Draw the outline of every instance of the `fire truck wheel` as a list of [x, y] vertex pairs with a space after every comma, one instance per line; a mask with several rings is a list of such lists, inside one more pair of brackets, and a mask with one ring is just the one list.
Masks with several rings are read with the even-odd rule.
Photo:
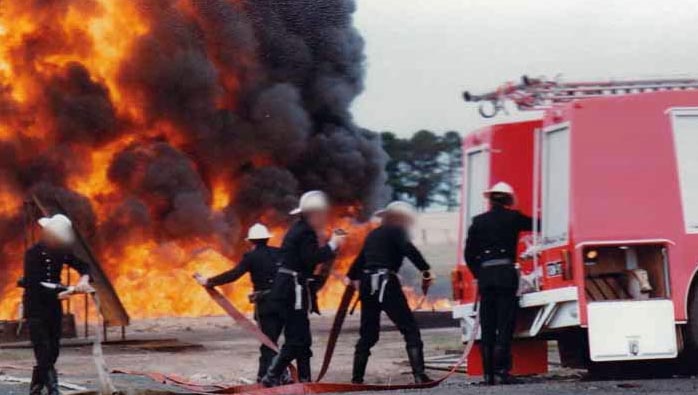
[[680, 359], [682, 368], [690, 370], [686, 373], [698, 373], [698, 284], [694, 284], [689, 295], [688, 318], [688, 322], [684, 329], [685, 341], [685, 346], [680, 356]]

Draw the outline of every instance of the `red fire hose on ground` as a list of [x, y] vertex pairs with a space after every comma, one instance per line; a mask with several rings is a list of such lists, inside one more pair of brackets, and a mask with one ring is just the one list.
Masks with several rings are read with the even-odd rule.
[[[257, 395], [299, 395], [325, 393], [399, 390], [433, 388], [453, 375], [466, 360], [474, 345], [479, 321], [479, 314], [477, 314], [471, 337], [465, 346], [463, 352], [458, 360], [446, 374], [438, 379], [428, 383], [418, 384], [380, 385], [341, 383], [325, 383], [319, 382], [328, 370], [332, 355], [346, 315], [356, 291], [352, 285], [348, 285], [344, 293], [333, 324], [320, 373], [318, 377], [318, 382], [308, 383], [298, 383], [270, 388], [265, 388], [258, 384], [244, 385], [203, 385], [189, 382], [179, 376], [156, 373], [148, 373], [124, 371], [114, 371], [119, 373], [146, 376], [158, 382], [175, 386], [200, 394], [234, 394]], [[212, 298], [225, 312], [245, 329], [266, 345], [272, 344], [276, 346], [261, 330], [241, 312], [231, 304], [227, 298], [215, 289], [206, 289]]]

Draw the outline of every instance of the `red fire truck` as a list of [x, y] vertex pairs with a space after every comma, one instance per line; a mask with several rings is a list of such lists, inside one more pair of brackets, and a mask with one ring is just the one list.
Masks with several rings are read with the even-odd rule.
[[[472, 217], [488, 209], [481, 193], [495, 182], [504, 181], [516, 188], [518, 209], [540, 219], [540, 229], [521, 237], [518, 263], [526, 288], [521, 296], [514, 353], [514, 373], [537, 373], [547, 369], [547, 340], [557, 340], [563, 365], [589, 368], [609, 366], [609, 362], [657, 360], [676, 361], [686, 356], [695, 368], [698, 345], [698, 100], [698, 80], [688, 79], [566, 83], [524, 78], [521, 84], [508, 84], [480, 97], [465, 93], [465, 100], [481, 103], [480, 114], [492, 118], [505, 108], [504, 101], [511, 101], [523, 110], [536, 110], [534, 120], [496, 124], [475, 131], [464, 138], [463, 205], [461, 211], [461, 257], [466, 231]], [[472, 276], [462, 258], [453, 273], [454, 317], [461, 321], [464, 339], [470, 338], [474, 326], [475, 290]], [[468, 372], [476, 375], [480, 370], [478, 353], [473, 353]]]

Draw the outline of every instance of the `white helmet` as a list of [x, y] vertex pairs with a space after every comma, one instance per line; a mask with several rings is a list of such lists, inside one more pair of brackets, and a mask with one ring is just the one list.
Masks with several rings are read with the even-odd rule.
[[291, 215], [295, 215], [308, 212], [315, 211], [321, 211], [329, 209], [329, 203], [326, 195], [324, 192], [317, 190], [312, 190], [314, 191], [309, 191], [303, 194], [300, 199], [299, 206], [295, 209], [290, 212]]
[[483, 192], [484, 197], [488, 197], [494, 193], [498, 193], [507, 194], [515, 198], [515, 192], [512, 186], [505, 182], [498, 182], [493, 186], [489, 189]]
[[271, 238], [272, 236], [267, 227], [259, 223], [257, 223], [250, 227], [248, 231], [247, 240], [253, 241], [254, 240], [262, 240]]
[[65, 244], [72, 244], [76, 238], [73, 231], [72, 224], [69, 218], [62, 214], [57, 214], [51, 217], [43, 217], [38, 220], [38, 224], [47, 232], [48, 232]]
[[411, 219], [415, 218], [417, 213], [415, 207], [411, 204], [407, 202], [401, 201], [393, 201], [387, 205], [384, 209], [378, 210], [374, 215], [378, 217], [382, 217], [388, 214], [397, 214], [405, 216]]

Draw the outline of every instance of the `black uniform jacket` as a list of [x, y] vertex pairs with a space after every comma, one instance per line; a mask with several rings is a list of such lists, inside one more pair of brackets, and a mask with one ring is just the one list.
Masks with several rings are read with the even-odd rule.
[[71, 251], [51, 250], [41, 243], [37, 243], [28, 249], [25, 254], [24, 261], [24, 276], [21, 284], [25, 289], [25, 311], [29, 317], [36, 314], [40, 314], [47, 309], [53, 309], [60, 306], [57, 302], [57, 291], [48, 289], [42, 286], [40, 282], [60, 283], [63, 265], [67, 265], [76, 270], [81, 275], [85, 275], [89, 274], [89, 266], [84, 262], [77, 258]]
[[500, 206], [494, 206], [491, 210], [475, 217], [468, 231], [465, 250], [465, 259], [468, 266], [475, 277], [479, 276], [481, 264], [486, 261], [494, 259], [509, 259], [515, 263], [519, 236], [521, 231], [530, 231], [533, 226], [533, 219], [520, 212]]
[[237, 266], [230, 270], [213, 277], [209, 279], [208, 283], [212, 286], [220, 286], [237, 280], [248, 272], [250, 274], [254, 290], [258, 292], [271, 289], [273, 283], [278, 270], [281, 264], [281, 258], [280, 249], [264, 245], [259, 245], [253, 250], [245, 254]]
[[424, 271], [429, 270], [430, 267], [420, 252], [411, 242], [406, 232], [403, 228], [395, 226], [383, 225], [369, 232], [365, 240], [361, 251], [355, 260], [348, 274], [349, 279], [356, 280], [360, 278], [364, 270], [370, 270], [387, 269], [394, 272], [398, 272], [406, 256], [419, 270]]
[[[282, 268], [298, 273], [298, 280], [302, 285], [306, 285], [308, 280], [312, 278], [313, 274], [317, 265], [321, 263], [328, 262], [334, 259], [335, 253], [329, 245], [320, 247], [315, 230], [303, 219], [300, 219], [292, 225], [285, 235], [281, 248], [282, 260]], [[295, 290], [295, 284], [293, 276], [282, 273], [277, 273], [272, 289], [271, 296], [274, 300], [284, 301], [288, 304], [292, 304], [294, 300]]]

